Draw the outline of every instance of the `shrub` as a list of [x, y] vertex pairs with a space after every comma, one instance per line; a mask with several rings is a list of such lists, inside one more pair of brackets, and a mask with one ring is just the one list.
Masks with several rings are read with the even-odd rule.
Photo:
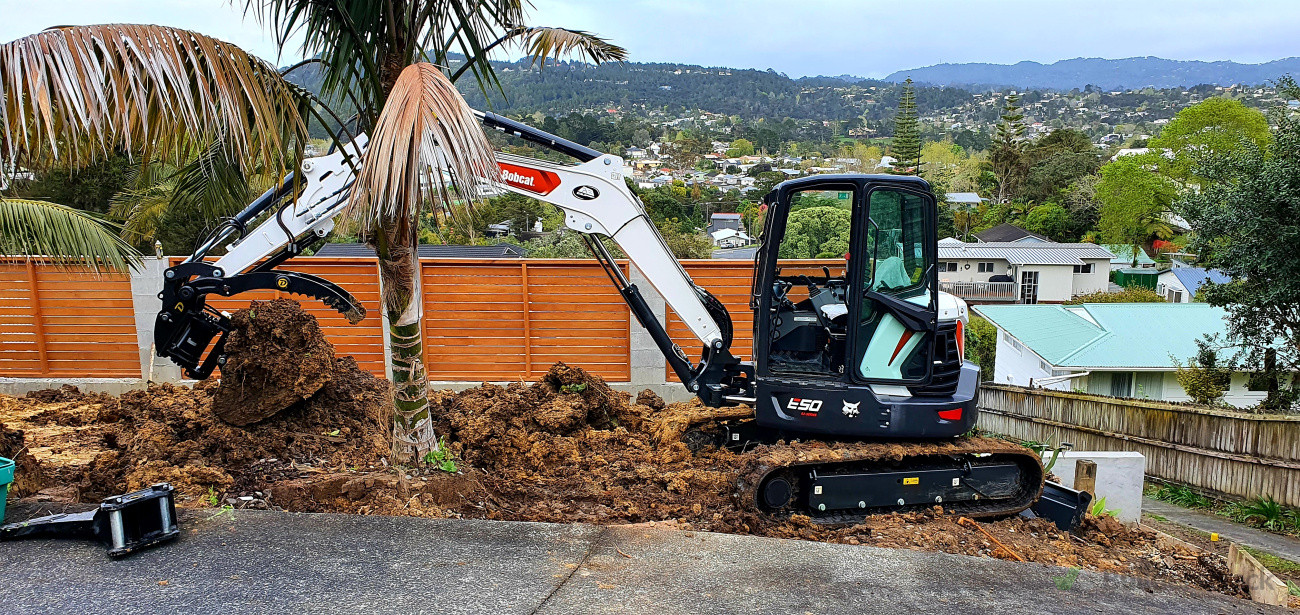
[[1153, 290], [1138, 286], [1128, 286], [1121, 291], [1112, 293], [1104, 291], [1077, 296], [1066, 302], [1065, 305], [1076, 305], [1086, 303], [1142, 303], [1165, 302], [1164, 298]]
[[967, 358], [981, 367], [985, 380], [991, 379], [996, 357], [996, 339], [997, 331], [996, 327], [984, 319], [976, 316], [971, 316], [964, 335]]

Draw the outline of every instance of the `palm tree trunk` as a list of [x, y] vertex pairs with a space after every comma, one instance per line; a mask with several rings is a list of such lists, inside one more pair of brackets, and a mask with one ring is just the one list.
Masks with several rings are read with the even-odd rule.
[[389, 353], [394, 391], [393, 454], [397, 461], [409, 461], [437, 448], [438, 444], [431, 420], [427, 371], [423, 358], [422, 305], [423, 301], [416, 241], [409, 221], [385, 221], [370, 241], [377, 251], [382, 291], [383, 308], [388, 319]]

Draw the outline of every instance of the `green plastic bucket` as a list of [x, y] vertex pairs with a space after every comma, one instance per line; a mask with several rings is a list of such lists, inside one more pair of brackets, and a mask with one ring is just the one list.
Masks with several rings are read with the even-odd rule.
[[14, 479], [14, 462], [6, 458], [0, 457], [0, 523], [4, 521], [7, 496], [9, 485]]

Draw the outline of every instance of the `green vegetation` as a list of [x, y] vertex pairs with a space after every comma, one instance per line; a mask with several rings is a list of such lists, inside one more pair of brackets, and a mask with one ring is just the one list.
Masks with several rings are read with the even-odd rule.
[[1165, 298], [1151, 289], [1139, 286], [1127, 286], [1120, 291], [1114, 293], [1103, 291], [1081, 295], [1066, 301], [1064, 305], [1075, 305], [1087, 303], [1155, 303], [1166, 302]]
[[1146, 496], [1186, 508], [1210, 512], [1227, 518], [1235, 522], [1281, 534], [1300, 536], [1300, 510], [1279, 504], [1270, 497], [1259, 497], [1244, 501], [1225, 501], [1205, 496], [1184, 485], [1162, 484], [1158, 486], [1148, 486]]
[[1089, 514], [1095, 517], [1114, 516], [1121, 512], [1120, 509], [1110, 509], [1106, 508], [1106, 498], [1102, 497], [1093, 501], [1089, 509]]
[[444, 439], [439, 439], [435, 448], [431, 449], [423, 455], [422, 460], [426, 465], [434, 466], [441, 471], [449, 473], [455, 473], [457, 469], [453, 453], [447, 448]]
[[[1242, 140], [1227, 154], [1198, 160], [1191, 173], [1201, 180], [1201, 190], [1187, 190], [1175, 208], [1193, 229], [1190, 250], [1199, 255], [1202, 266], [1220, 269], [1234, 280], [1228, 284], [1204, 286], [1197, 298], [1228, 310], [1228, 340], [1243, 347], [1243, 360], [1262, 375], [1268, 395], [1262, 406], [1273, 411], [1294, 409], [1300, 397], [1300, 380], [1287, 375], [1300, 372], [1300, 313], [1294, 308], [1300, 304], [1300, 260], [1295, 257], [1295, 245], [1300, 236], [1300, 118], [1283, 107], [1271, 112], [1273, 126], [1267, 148], [1252, 139]], [[1278, 89], [1286, 98], [1300, 98], [1300, 87], [1288, 77], [1278, 81]], [[1252, 135], [1253, 129], [1240, 128], [1227, 131]]]
[[919, 128], [919, 117], [917, 112], [914, 87], [910, 77], [905, 82], [895, 118], [891, 152], [896, 159], [892, 171], [899, 174], [916, 174], [919, 168], [922, 147]]
[[981, 367], [983, 377], [987, 379], [991, 378], [996, 356], [996, 340], [997, 328], [984, 318], [971, 315], [964, 333], [966, 354], [967, 358]]

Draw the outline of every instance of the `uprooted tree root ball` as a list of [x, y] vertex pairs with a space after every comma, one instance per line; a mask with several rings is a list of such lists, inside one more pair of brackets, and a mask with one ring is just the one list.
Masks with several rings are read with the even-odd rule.
[[[229, 425], [214, 412], [214, 385], [206, 381], [194, 389], [163, 384], [117, 397], [54, 392], [38, 398], [0, 397], [0, 421], [25, 432], [27, 450], [41, 463], [46, 488], [37, 498], [91, 500], [165, 480], [176, 485], [186, 506], [252, 503], [289, 510], [561, 522], [642, 523], [688, 530], [707, 530], [1015, 559], [985, 533], [1026, 561], [1123, 573], [1243, 596], [1240, 583], [1225, 572], [1221, 558], [1159, 549], [1154, 535], [1104, 519], [1092, 520], [1079, 539], [1061, 533], [1050, 523], [1013, 518], [978, 524], [978, 530], [940, 509], [868, 517], [861, 525], [824, 527], [804, 517], [772, 518], [737, 503], [736, 481], [757, 455], [772, 454], [771, 446], [743, 454], [708, 447], [693, 453], [681, 439], [689, 428], [750, 414], [745, 408], [709, 409], [696, 402], [668, 404], [648, 390], [633, 398], [576, 367], [556, 363], [537, 383], [488, 384], [458, 392], [438, 391], [430, 397], [437, 428], [458, 467], [452, 474], [421, 464], [409, 467], [389, 467], [391, 409], [388, 383], [360, 370], [351, 358], [337, 358], [319, 390], [266, 419], [244, 427]], [[809, 442], [790, 449], [804, 455], [822, 454], [834, 446]], [[256, 306], [256, 321], [271, 312]]]
[[252, 302], [249, 308], [237, 311], [231, 318], [232, 328], [224, 346], [229, 359], [221, 368], [220, 383], [213, 396], [212, 407], [215, 414], [231, 425], [247, 425], [264, 420], [314, 395], [329, 382], [335, 370], [334, 348], [325, 338], [315, 318], [303, 310], [298, 303], [287, 299]]

